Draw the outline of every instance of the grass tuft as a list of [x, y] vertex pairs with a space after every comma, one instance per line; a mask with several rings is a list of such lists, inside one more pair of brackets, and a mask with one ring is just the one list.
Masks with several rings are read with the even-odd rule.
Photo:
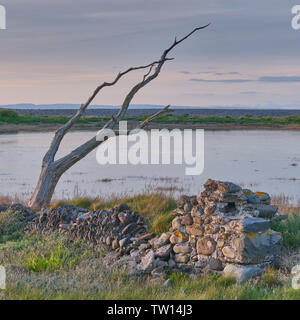
[[21, 238], [25, 224], [24, 219], [21, 214], [15, 211], [10, 210], [6, 210], [8, 211], [0, 212], [0, 243], [3, 243], [7, 241], [15, 241]]
[[23, 262], [24, 266], [28, 268], [29, 271], [37, 272], [46, 271], [51, 271], [51, 272], [63, 269], [64, 268], [68, 269], [72, 267], [78, 260], [78, 258], [69, 259], [67, 252], [62, 249], [62, 244], [60, 241], [57, 248], [51, 252], [49, 257], [47, 257], [43, 254], [39, 255], [36, 252], [32, 251], [24, 256], [26, 257]]
[[281, 233], [283, 238], [283, 244], [287, 247], [297, 249], [295, 248], [300, 248], [300, 216], [295, 214], [290, 216], [289, 217], [289, 218], [285, 220], [277, 221], [276, 220], [272, 222], [271, 227], [274, 230]]

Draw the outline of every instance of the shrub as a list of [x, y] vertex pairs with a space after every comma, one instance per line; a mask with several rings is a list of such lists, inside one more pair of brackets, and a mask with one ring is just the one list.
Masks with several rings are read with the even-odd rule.
[[272, 229], [281, 233], [283, 237], [283, 242], [285, 246], [292, 248], [299, 248], [300, 246], [300, 216], [295, 214], [291, 215], [287, 220], [275, 221], [272, 222]]
[[22, 216], [19, 212], [10, 210], [8, 210], [4, 212], [0, 212], [0, 243], [4, 243], [8, 241], [14, 241], [19, 239], [22, 235], [25, 224], [24, 220]]
[[151, 232], [155, 233], [156, 234], [161, 234], [168, 231], [171, 225], [171, 223], [174, 217], [173, 217], [168, 213], [163, 213], [165, 214], [160, 214], [154, 217], [154, 218], [151, 224]]
[[0, 117], [9, 118], [16, 118], [18, 117], [18, 113], [16, 111], [7, 109], [3, 109], [1, 110], [0, 111]]
[[62, 250], [62, 245], [60, 241], [58, 246], [55, 250], [51, 252], [49, 257], [45, 257], [45, 254], [38, 255], [33, 251], [26, 255], [26, 259], [23, 262], [24, 266], [25, 266], [31, 271], [37, 272], [44, 271], [52, 271], [60, 270], [64, 268], [70, 269], [77, 261], [79, 258], [69, 259], [65, 251]]

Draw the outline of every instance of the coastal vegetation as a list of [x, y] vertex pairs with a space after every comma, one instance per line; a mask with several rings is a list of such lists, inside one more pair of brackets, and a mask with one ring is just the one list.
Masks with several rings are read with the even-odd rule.
[[[254, 117], [247, 115], [241, 117], [223, 116], [192, 116], [187, 114], [183, 115], [177, 115], [172, 114], [168, 115], [164, 115], [152, 120], [153, 123], [166, 124], [227, 124], [247, 126], [249, 125], [266, 126], [270, 126], [274, 125], [277, 126], [300, 125], [300, 115], [284, 116], [268, 116]], [[24, 115], [18, 115], [18, 113], [12, 110], [0, 110], [0, 124], [25, 124], [29, 125], [44, 124], [65, 124], [70, 120], [70, 116], [46, 116]], [[94, 125], [100, 127], [111, 118], [107, 117], [83, 116], [77, 120], [77, 124], [84, 126], [85, 125]], [[123, 120], [132, 121], [144, 121], [148, 116], [144, 115], [137, 118], [133, 117], [124, 117]]]
[[[300, 291], [292, 288], [291, 283], [290, 269], [296, 262], [300, 252], [299, 229], [294, 226], [299, 224], [299, 215], [293, 215], [291, 210], [287, 220], [274, 222], [274, 227], [282, 232], [284, 243], [281, 266], [279, 270], [267, 269], [260, 280], [253, 279], [241, 284], [229, 278], [225, 278], [220, 275], [208, 275], [193, 279], [181, 273], [172, 272], [168, 274], [169, 283], [166, 287], [159, 283], [153, 283], [147, 280], [132, 280], [127, 272], [113, 263], [113, 258], [108, 255], [110, 262], [106, 261], [108, 252], [105, 246], [99, 245], [95, 248], [91, 247], [89, 243], [81, 238], [71, 241], [63, 234], [58, 233], [44, 234], [24, 234], [25, 223], [12, 211], [1, 212], [0, 227], [0, 264], [5, 266], [7, 270], [7, 287], [5, 291], [0, 291], [0, 299], [117, 299], [249, 299], [253, 300], [272, 299], [300, 299]], [[145, 195], [106, 200], [81, 198], [63, 202], [52, 203], [53, 207], [64, 204], [80, 205], [89, 209], [111, 207], [125, 201], [135, 208], [140, 210], [144, 217], [148, 217], [148, 223], [154, 227], [156, 221], [156, 216], [168, 215], [169, 210], [173, 208], [175, 200], [169, 197], [159, 194]], [[150, 199], [155, 209], [150, 211], [148, 205]], [[165, 226], [169, 227], [170, 223], [165, 222]], [[299, 208], [295, 208], [294, 212], [299, 212]]]

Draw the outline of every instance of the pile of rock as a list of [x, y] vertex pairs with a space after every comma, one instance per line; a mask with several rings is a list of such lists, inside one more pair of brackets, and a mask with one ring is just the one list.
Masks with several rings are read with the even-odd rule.
[[246, 272], [248, 276], [261, 273], [263, 267], [275, 263], [280, 252], [282, 241], [280, 234], [270, 229], [270, 219], [278, 215], [276, 208], [270, 204], [270, 196], [266, 193], [259, 192], [255, 193], [230, 182], [225, 182], [209, 180], [204, 185], [205, 190], [197, 197], [180, 196], [179, 208], [172, 213], [176, 216], [172, 223], [170, 242], [174, 245], [175, 261], [179, 263], [190, 264], [196, 268], [205, 266], [217, 270], [224, 270], [225, 274], [230, 273], [239, 278], [244, 279]]
[[71, 238], [83, 238], [90, 241], [94, 244], [103, 243], [109, 246], [120, 255], [125, 255], [119, 260], [127, 263], [130, 268], [130, 275], [143, 274], [150, 274], [155, 279], [160, 279], [166, 270], [181, 271], [196, 275], [212, 272], [228, 274], [233, 276], [242, 281], [262, 273], [264, 267], [275, 263], [280, 252], [282, 241], [280, 234], [270, 229], [270, 219], [278, 215], [276, 208], [270, 204], [270, 196], [266, 193], [256, 193], [232, 183], [213, 180], [208, 180], [204, 186], [204, 191], [198, 196], [180, 196], [178, 208], [171, 213], [174, 217], [169, 232], [156, 237], [149, 233], [143, 219], [135, 212], [130, 210], [126, 204], [117, 205], [111, 210], [90, 211], [71, 206], [66, 206], [42, 211], [30, 224], [30, 231], [49, 232], [56, 230], [60, 232], [67, 232]]

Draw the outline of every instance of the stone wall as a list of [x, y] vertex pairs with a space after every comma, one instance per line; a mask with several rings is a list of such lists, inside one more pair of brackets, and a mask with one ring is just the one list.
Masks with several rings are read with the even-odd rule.
[[149, 274], [156, 279], [162, 277], [166, 270], [182, 271], [196, 275], [212, 272], [228, 274], [233, 276], [242, 281], [261, 274], [264, 267], [275, 263], [280, 252], [282, 241], [280, 234], [270, 229], [270, 219], [278, 215], [276, 208], [270, 204], [270, 196], [266, 193], [255, 193], [230, 182], [208, 180], [204, 186], [204, 191], [197, 196], [181, 196], [178, 203], [178, 208], [171, 213], [174, 217], [169, 232], [156, 237], [148, 232], [147, 227], [138, 213], [134, 212], [125, 204], [117, 205], [111, 210], [90, 211], [70, 206], [43, 211], [29, 224], [29, 231], [50, 232], [57, 230], [68, 233], [71, 238], [82, 237], [94, 244], [103, 243], [109, 246], [122, 257], [119, 261], [124, 261], [130, 266], [130, 275], [143, 274]]

